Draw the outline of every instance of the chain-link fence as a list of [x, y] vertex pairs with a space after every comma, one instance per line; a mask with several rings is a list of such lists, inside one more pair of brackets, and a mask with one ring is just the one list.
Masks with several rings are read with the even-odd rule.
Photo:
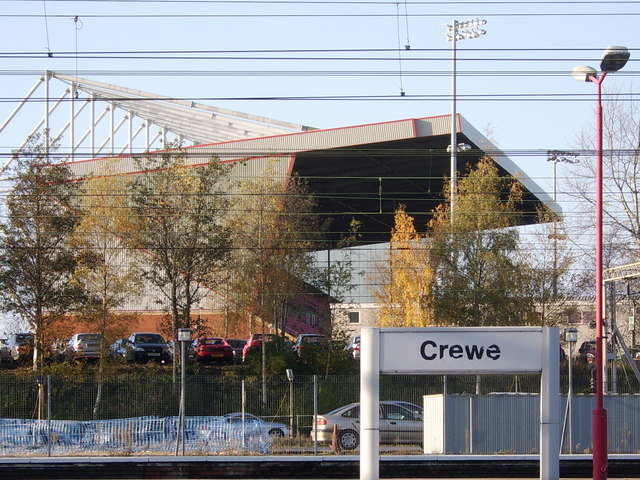
[[[39, 452], [54, 455], [91, 453], [132, 454], [144, 452], [169, 454], [175, 452], [181, 383], [168, 376], [126, 376], [110, 378], [100, 382], [93, 378], [75, 378], [51, 376], [40, 379], [6, 375], [0, 377], [0, 454], [11, 455]], [[315, 417], [359, 401], [360, 380], [358, 376], [272, 376], [265, 382], [259, 377], [238, 378], [216, 375], [187, 375], [185, 385], [185, 430], [184, 451], [189, 454], [250, 451], [277, 454], [320, 454], [333, 453], [342, 447], [333, 434], [313, 436]], [[540, 377], [536, 375], [466, 376], [400, 375], [380, 377], [380, 400], [411, 404], [422, 407], [425, 395], [442, 395], [448, 399], [463, 398], [460, 411], [446, 421], [448, 438], [457, 442], [448, 453], [495, 453], [502, 451], [517, 453], [535, 453], [538, 439], [537, 402], [532, 406], [526, 398], [538, 399]], [[608, 414], [614, 421], [610, 431], [611, 443], [623, 432], [624, 442], [614, 449], [621, 453], [637, 453], [640, 449], [640, 395], [623, 395], [627, 400]], [[577, 440], [570, 444], [582, 453], [590, 449], [589, 436], [582, 433], [585, 425], [590, 425], [590, 395], [577, 395], [584, 400], [575, 401], [570, 430]], [[423, 453], [422, 420], [407, 428], [418, 428], [417, 436], [390, 435], [381, 447], [381, 452], [408, 453]], [[525, 444], [515, 440], [508, 447], [486, 440], [493, 436], [528, 440]], [[575, 391], [585, 394], [590, 385], [590, 380], [574, 376]], [[562, 391], [566, 392], [567, 379], [562, 377]], [[258, 428], [253, 416], [263, 419]], [[566, 400], [566, 394], [561, 400], [563, 411]], [[398, 428], [401, 422], [388, 422]], [[466, 402], [474, 402], [471, 410]]]

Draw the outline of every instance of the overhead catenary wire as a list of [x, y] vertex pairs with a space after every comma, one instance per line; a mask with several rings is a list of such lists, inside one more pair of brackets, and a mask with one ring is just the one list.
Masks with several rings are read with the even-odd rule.
[[[149, 19], [168, 18], [172, 19], [187, 18], [275, 18], [293, 19], [306, 18], [393, 18], [395, 13], [260, 13], [154, 13], [81, 13], [82, 17], [97, 19]], [[466, 13], [466, 16], [474, 17], [478, 16], [491, 17], [599, 17], [640, 16], [640, 12], [587, 12], [583, 11], [565, 12], [494, 12], [488, 13], [479, 11]], [[439, 13], [411, 13], [409, 17], [422, 18], [451, 18], [452, 13]], [[42, 18], [46, 15], [41, 14], [15, 13], [16, 14], [2, 13], [0, 18]], [[46, 18], [68, 18], [70, 14], [49, 14]]]

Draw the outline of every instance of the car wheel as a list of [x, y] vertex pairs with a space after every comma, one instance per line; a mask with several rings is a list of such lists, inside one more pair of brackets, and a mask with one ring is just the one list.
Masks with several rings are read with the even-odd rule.
[[341, 449], [348, 450], [352, 450], [358, 447], [359, 441], [359, 435], [357, 431], [351, 430], [343, 430], [339, 432], [338, 438], [339, 444]]
[[281, 429], [275, 428], [273, 428], [268, 432], [271, 437], [278, 438], [284, 437], [284, 433]]

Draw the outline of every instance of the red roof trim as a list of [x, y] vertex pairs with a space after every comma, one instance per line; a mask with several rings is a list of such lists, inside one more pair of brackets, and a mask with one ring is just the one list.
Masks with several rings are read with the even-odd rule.
[[[412, 118], [372, 123], [339, 127], [334, 127], [326, 129], [319, 129], [268, 136], [234, 140], [189, 146], [181, 148], [185, 150], [204, 147], [231, 144], [262, 139], [288, 137], [298, 135], [305, 135], [322, 132], [328, 132], [351, 129], [408, 122], [410, 120], [413, 124], [414, 137], [417, 134], [415, 126], [418, 121], [435, 119], [439, 118], [450, 117], [451, 114], [426, 117]], [[128, 154], [113, 156], [108, 156], [91, 159], [80, 160], [62, 163], [60, 164], [73, 164], [97, 161], [108, 159], [126, 158], [143, 155], [151, 155], [165, 150], [156, 150], [154, 151], [136, 154]], [[225, 162], [231, 162], [243, 160], [248, 160], [246, 158], [235, 160], [229, 160]], [[250, 158], [263, 158], [268, 156], [258, 156]]]

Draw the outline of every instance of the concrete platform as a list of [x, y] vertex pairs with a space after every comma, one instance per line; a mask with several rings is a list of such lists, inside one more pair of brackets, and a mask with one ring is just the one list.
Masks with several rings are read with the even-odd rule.
[[[46, 457], [0, 458], [0, 478], [23, 479], [160, 479], [186, 479], [191, 478], [214, 479], [359, 479], [359, 456], [332, 455], [327, 456], [155, 456], [123, 457]], [[525, 456], [505, 455], [485, 456], [385, 455], [380, 458], [380, 478], [399, 479], [462, 478], [539, 478], [539, 464], [537, 455]], [[608, 478], [640, 478], [640, 455], [610, 455]], [[591, 478], [592, 461], [589, 455], [562, 455], [560, 470], [560, 478]]]

